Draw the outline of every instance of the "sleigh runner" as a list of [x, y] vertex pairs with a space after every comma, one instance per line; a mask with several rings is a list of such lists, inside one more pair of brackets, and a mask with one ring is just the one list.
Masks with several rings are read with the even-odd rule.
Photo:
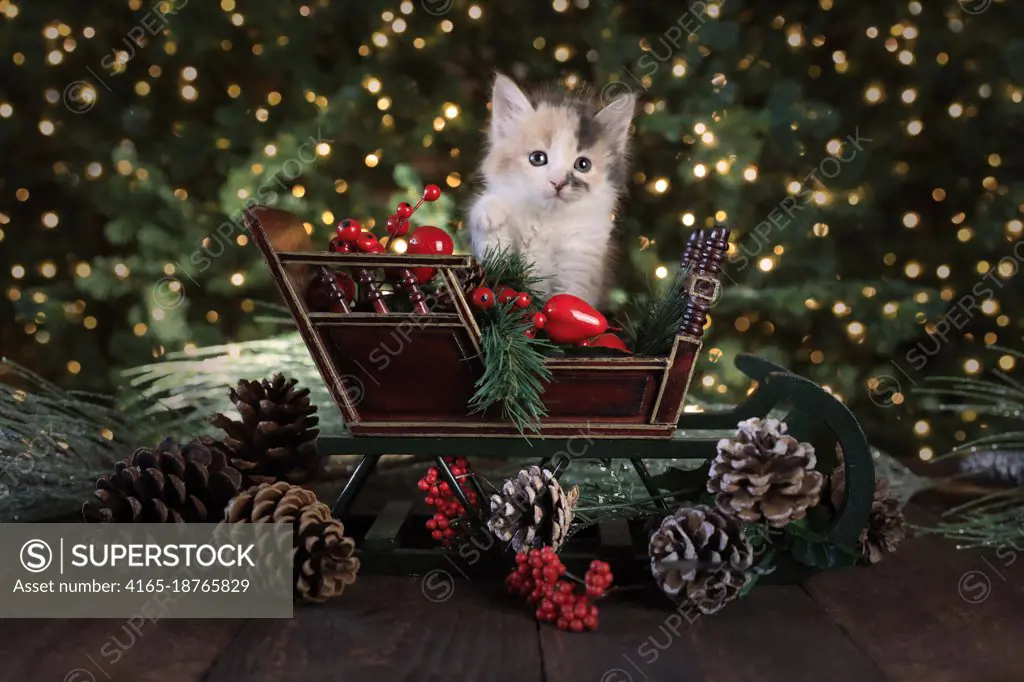
[[[719, 430], [734, 429], [738, 421], [782, 410], [794, 437], [813, 443], [821, 454], [843, 449], [847, 484], [844, 508], [832, 524], [828, 537], [839, 544], [853, 544], [866, 523], [874, 488], [874, 469], [866, 439], [852, 414], [841, 402], [812, 382], [755, 356], [740, 355], [735, 364], [758, 384], [755, 390], [734, 410], [715, 413], [686, 413], [683, 408], [700, 351], [708, 312], [721, 290], [720, 276], [729, 232], [721, 227], [693, 232], [681, 258], [689, 273], [685, 315], [668, 354], [654, 357], [613, 354], [547, 358], [553, 381], [545, 385], [543, 400], [547, 413], [527, 442], [517, 426], [492, 410], [476, 415], [467, 408], [481, 373], [481, 331], [459, 282], [460, 272], [474, 266], [472, 257], [375, 253], [334, 253], [315, 249], [300, 217], [284, 211], [258, 206], [246, 213], [246, 223], [347, 426], [343, 434], [320, 434], [318, 451], [364, 455], [333, 508], [336, 516], [346, 517], [381, 455], [395, 452], [432, 456], [475, 523], [480, 523], [444, 458], [455, 456], [521, 457], [529, 454], [563, 468], [576, 458], [629, 460], [653, 499], [661, 493], [643, 461], [647, 459], [713, 459]], [[392, 572], [422, 572], [436, 566], [438, 552], [408, 547], [412, 502], [391, 501], [377, 517], [359, 525], [366, 529], [362, 549], [367, 567]], [[601, 527], [596, 543], [619, 556], [626, 547], [645, 548], [643, 528], [621, 525], [615, 530]], [[416, 273], [426, 267], [437, 272], [433, 291], [419, 285]], [[338, 286], [338, 274], [360, 286], [357, 299]], [[586, 439], [575, 451], [573, 439]]]

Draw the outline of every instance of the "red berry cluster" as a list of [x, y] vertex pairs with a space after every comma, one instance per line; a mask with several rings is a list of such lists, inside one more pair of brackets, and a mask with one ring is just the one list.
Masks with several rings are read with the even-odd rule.
[[[439, 469], [431, 466], [425, 476], [418, 481], [418, 488], [426, 493], [425, 502], [437, 509], [433, 517], [426, 522], [426, 528], [431, 531], [432, 538], [442, 542], [442, 546], [449, 547], [457, 532], [452, 523], [466, 512], [447, 481], [441, 479]], [[479, 506], [479, 496], [471, 486], [470, 478], [474, 475], [466, 458], [445, 458], [445, 460], [466, 496], [470, 504], [475, 507]]]
[[596, 560], [591, 562], [589, 569], [584, 579], [587, 595], [596, 598], [603, 597], [612, 584], [613, 578], [610, 565], [606, 562]]
[[538, 621], [555, 623], [558, 628], [564, 631], [580, 632], [597, 629], [599, 612], [590, 599], [603, 596], [613, 580], [610, 567], [606, 562], [593, 561], [585, 577], [586, 594], [575, 594], [573, 583], [562, 578], [567, 569], [550, 547], [519, 552], [516, 556], [517, 566], [505, 580], [510, 593], [525, 599], [528, 603], [537, 604], [535, 615]]
[[513, 301], [513, 307], [523, 311], [524, 319], [530, 319], [532, 326], [525, 331], [526, 337], [535, 338], [538, 329], [543, 329], [547, 321], [546, 316], [540, 312], [529, 313], [528, 309], [533, 305], [532, 297], [526, 292], [517, 292], [509, 287], [500, 287], [497, 292], [486, 286], [481, 286], [474, 289], [470, 295], [471, 303], [480, 310], [490, 310], [498, 303], [505, 304]]
[[[329, 250], [333, 252], [346, 253], [356, 251], [375, 254], [384, 253], [386, 249], [372, 232], [363, 229], [359, 221], [349, 218], [345, 218], [337, 224], [336, 237], [331, 240]], [[435, 202], [441, 197], [441, 189], [436, 185], [427, 185], [419, 202], [414, 206], [402, 201], [386, 222], [386, 230], [391, 241], [396, 237], [408, 235], [410, 229], [409, 220], [415, 211], [425, 202]]]

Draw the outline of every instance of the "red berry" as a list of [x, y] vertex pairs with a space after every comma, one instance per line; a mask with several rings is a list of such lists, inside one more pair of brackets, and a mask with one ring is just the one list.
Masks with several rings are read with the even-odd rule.
[[425, 525], [427, 529], [433, 531], [437, 529], [437, 524], [436, 522], [433, 518], [426, 521]]
[[563, 630], [568, 630], [569, 626], [569, 622], [563, 618], [559, 618], [556, 625], [558, 629]]
[[529, 338], [536, 338], [537, 328], [531, 327], [524, 331], [524, 335]]
[[451, 490], [450, 486], [447, 482], [443, 481], [438, 486], [440, 490], [444, 493], [449, 493]]
[[407, 219], [413, 214], [414, 210], [410, 204], [406, 202], [401, 202], [397, 207], [395, 215], [396, 215], [401, 219]]
[[487, 287], [476, 287], [471, 293], [471, 302], [477, 309], [486, 310], [493, 308], [495, 301], [495, 297], [493, 291]]
[[337, 234], [339, 239], [344, 242], [351, 242], [356, 240], [362, 232], [362, 227], [358, 221], [346, 218], [339, 222], [336, 229]]
[[581, 619], [575, 619], [570, 622], [570, 627], [571, 631], [576, 632], [582, 632], [584, 628], [584, 625]]
[[420, 479], [417, 484], [419, 489], [422, 491], [426, 491], [430, 489], [430, 484], [424, 479]]
[[454, 537], [455, 533], [454, 529], [450, 528], [447, 528], [442, 531], [444, 537], [448, 539]]
[[525, 292], [520, 292], [515, 298], [515, 306], [522, 309], [528, 308], [532, 304], [532, 299], [530, 295]]
[[442, 532], [438, 530], [434, 530], [431, 534], [432, 538], [435, 540], [441, 540], [443, 536]]
[[582, 619], [582, 618], [587, 616], [589, 612], [588, 604], [585, 599], [578, 599], [574, 607], [574, 615], [578, 618]]
[[547, 321], [547, 317], [544, 313], [538, 312], [532, 316], [532, 323], [534, 327], [538, 329], [543, 329], [546, 325]]
[[360, 251], [367, 252], [371, 252], [378, 246], [380, 246], [378, 239], [373, 233], [367, 232], [362, 232], [355, 238], [355, 245]]
[[440, 198], [441, 194], [441, 190], [439, 186], [431, 184], [424, 187], [423, 199], [428, 202], [433, 202]]
[[427, 505], [434, 505], [435, 501], [433, 497], [427, 496], [424, 500]]
[[436, 528], [443, 530], [449, 529], [450, 523], [448, 519], [442, 515], [442, 516], [435, 521]]
[[598, 624], [598, 617], [589, 615], [582, 619], [582, 622], [585, 628], [592, 631], [596, 629]]
[[503, 304], [507, 303], [517, 298], [518, 292], [508, 287], [501, 287], [497, 293], [497, 301]]

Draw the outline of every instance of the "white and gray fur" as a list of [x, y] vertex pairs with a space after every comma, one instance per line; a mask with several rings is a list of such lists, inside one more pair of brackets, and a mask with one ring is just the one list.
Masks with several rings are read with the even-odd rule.
[[[615, 210], [625, 191], [630, 126], [636, 105], [632, 93], [621, 96], [602, 108], [587, 96], [562, 90], [527, 95], [509, 77], [499, 74], [494, 82], [487, 154], [480, 168], [485, 187], [470, 209], [468, 220], [474, 254], [479, 260], [490, 247], [510, 247], [533, 261], [537, 275], [545, 278], [538, 288], [545, 296], [555, 293], [572, 293], [597, 306], [605, 299], [611, 257]], [[542, 165], [530, 161], [536, 151], [546, 156]]]

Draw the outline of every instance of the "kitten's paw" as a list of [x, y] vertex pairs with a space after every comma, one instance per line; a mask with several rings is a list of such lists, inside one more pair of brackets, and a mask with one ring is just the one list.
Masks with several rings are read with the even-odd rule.
[[511, 213], [503, 201], [492, 195], [482, 197], [473, 210], [474, 218], [474, 227], [485, 233], [494, 233], [504, 229], [510, 224]]

